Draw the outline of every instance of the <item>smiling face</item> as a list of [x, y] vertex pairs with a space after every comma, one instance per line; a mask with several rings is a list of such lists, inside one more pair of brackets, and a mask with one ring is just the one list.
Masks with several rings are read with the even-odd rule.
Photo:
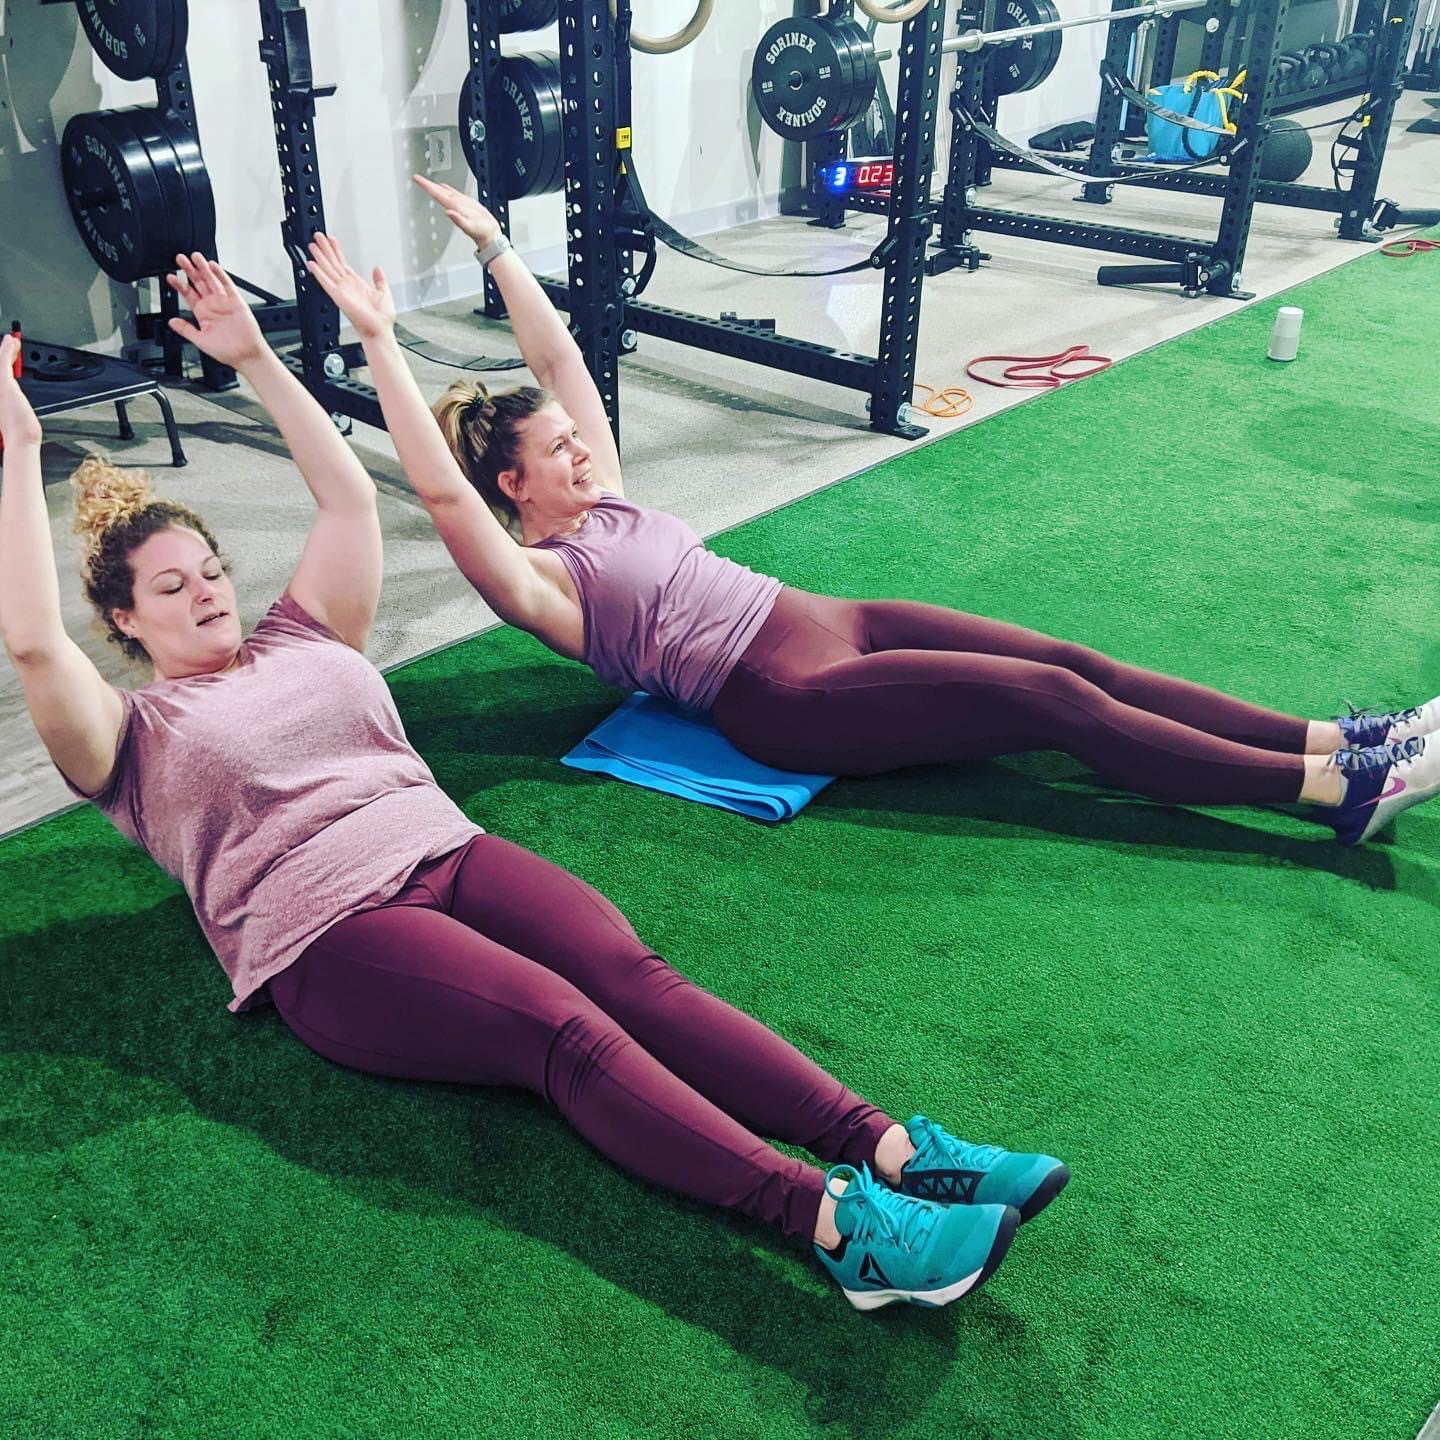
[[514, 502], [528, 528], [543, 529], [571, 518], [599, 502], [604, 493], [592, 476], [591, 451], [580, 438], [572, 419], [558, 403], [551, 401], [516, 426], [519, 441], [516, 468], [502, 471], [497, 478], [501, 488]]
[[191, 529], [173, 527], [159, 530], [130, 552], [128, 559], [134, 579], [134, 607], [113, 610], [114, 621], [125, 634], [141, 642], [160, 678], [179, 678], [224, 670], [234, 659], [241, 640], [234, 587], [208, 543]]

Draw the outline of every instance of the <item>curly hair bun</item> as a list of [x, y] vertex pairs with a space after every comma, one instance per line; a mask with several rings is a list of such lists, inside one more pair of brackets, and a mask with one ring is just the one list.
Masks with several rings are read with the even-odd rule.
[[92, 456], [85, 460], [70, 479], [75, 493], [74, 530], [83, 537], [87, 552], [94, 553], [108, 530], [143, 511], [154, 499], [148, 474], [142, 470], [122, 469], [104, 458]]

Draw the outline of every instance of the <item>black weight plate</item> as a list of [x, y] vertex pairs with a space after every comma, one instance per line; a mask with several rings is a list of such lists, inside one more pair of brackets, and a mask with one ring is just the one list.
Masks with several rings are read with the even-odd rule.
[[816, 22], [826, 26], [836, 56], [839, 80], [838, 99], [829, 127], [832, 131], [843, 127], [844, 117], [849, 111], [853, 102], [857, 58], [854, 52], [853, 38], [842, 22], [833, 21], [826, 17], [822, 17]]
[[876, 58], [876, 43], [860, 23], [848, 19], [844, 24], [852, 28], [851, 47], [855, 54], [854, 104], [850, 104], [850, 119], [844, 124], [853, 125], [864, 118], [876, 98], [876, 87], [880, 82], [880, 63]]
[[104, 271], [125, 284], [160, 273], [170, 265], [168, 222], [163, 193], [146, 151], [125, 118], [104, 111], [74, 116], [65, 128], [61, 150], [62, 177], [73, 216], [87, 247]]
[[[1061, 31], [1046, 31], [995, 48], [991, 60], [991, 72], [998, 94], [1012, 94], [1036, 88], [1052, 73], [1061, 51]], [[997, 30], [1025, 28], [1056, 22], [1060, 15], [1052, 0], [1001, 0], [996, 12], [995, 25]]]
[[188, 8], [186, 0], [78, 0], [77, 9], [81, 25], [90, 43], [107, 67], [124, 79], [135, 80], [161, 76], [170, 70], [184, 54], [188, 36]]
[[861, 82], [866, 109], [872, 103], [880, 76], [880, 66], [873, 38], [862, 32], [862, 52], [864, 63]]
[[184, 182], [190, 214], [190, 248], [213, 258], [215, 251], [216, 214], [213, 189], [197, 136], [178, 119], [168, 115], [162, 118], [161, 123], [175, 153]]
[[563, 164], [562, 114], [559, 101], [558, 58], [538, 52], [507, 57], [502, 63], [499, 90], [499, 114], [494, 118], [499, 163], [492, 168], [492, 182], [509, 200], [556, 189]]
[[503, 33], [517, 33], [541, 29], [555, 22], [558, 15], [558, 0], [499, 0], [499, 15], [498, 28]]
[[552, 193], [563, 188], [564, 168], [564, 136], [563, 121], [564, 111], [560, 62], [559, 55], [544, 52], [536, 58], [548, 90], [548, 97], [542, 97], [541, 115], [543, 136], [542, 141], [543, 153], [547, 162], [538, 178], [538, 188], [528, 193]]
[[879, 71], [874, 44], [862, 26], [852, 19], [845, 19], [834, 23], [848, 44], [851, 60], [852, 74], [849, 99], [844, 108], [846, 119], [835, 128], [845, 128], [853, 124], [868, 111], [875, 92]]
[[768, 127], [785, 138], [795, 140], [815, 139], [849, 123], [842, 118], [846, 105], [853, 105], [853, 73], [848, 54], [849, 43], [832, 22], [802, 17], [779, 21], [762, 35], [752, 63], [752, 90], [758, 110]]
[[541, 68], [545, 73], [550, 92], [550, 103], [542, 107], [542, 116], [547, 126], [545, 145], [550, 164], [540, 178], [540, 188], [530, 193], [552, 193], [562, 188], [564, 176], [563, 104], [561, 70], [558, 55], [546, 53], [540, 56]]
[[163, 197], [166, 218], [164, 232], [167, 238], [167, 268], [177, 250], [193, 250], [191, 208], [186, 184], [173, 146], [158, 112], [152, 109], [137, 108], [114, 113], [116, 124], [123, 119], [147, 153]]
[[104, 370], [104, 362], [100, 357], [88, 355], [81, 351], [66, 351], [51, 355], [40, 361], [26, 360], [25, 375], [27, 379], [49, 383], [73, 383], [94, 377]]
[[873, 91], [875, 81], [871, 69], [878, 75], [878, 66], [874, 61], [874, 47], [861, 24], [852, 19], [847, 18], [833, 22], [842, 36], [849, 53], [851, 73], [849, 91], [843, 110], [843, 117], [836, 122], [835, 129], [847, 128], [852, 125], [864, 114]]

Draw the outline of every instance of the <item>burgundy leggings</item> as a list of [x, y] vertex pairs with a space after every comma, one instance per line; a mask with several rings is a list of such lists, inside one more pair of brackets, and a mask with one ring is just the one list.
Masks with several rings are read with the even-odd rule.
[[757, 1021], [694, 985], [648, 949], [614, 905], [571, 873], [499, 837], [480, 835], [445, 857], [421, 866], [388, 904], [338, 921], [269, 984], [269, 993], [286, 1023], [307, 1046], [336, 1063], [386, 1076], [525, 1088], [541, 1095], [610, 1159], [646, 1179], [704, 1201], [741, 1210], [802, 1240], [812, 1239], [824, 1183], [822, 1171], [776, 1151], [760, 1135], [803, 1146], [828, 1163], [869, 1164], [891, 1120]]
[[786, 588], [719, 692], [710, 713], [718, 727], [743, 753], [783, 769], [865, 776], [905, 766], [1049, 749], [1072, 754], [1115, 785], [1172, 803], [1269, 804], [1297, 801], [1303, 781], [1307, 721], [1257, 707], [1198, 685], [1123, 664], [1094, 651], [1010, 624], [930, 605], [900, 601], [843, 601]]

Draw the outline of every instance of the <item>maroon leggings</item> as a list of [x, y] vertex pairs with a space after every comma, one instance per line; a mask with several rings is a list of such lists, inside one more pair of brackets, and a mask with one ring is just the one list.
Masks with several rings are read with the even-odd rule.
[[282, 1019], [308, 1047], [336, 1063], [391, 1077], [522, 1087], [543, 1096], [607, 1157], [646, 1179], [705, 1201], [738, 1209], [799, 1239], [812, 1239], [824, 1183], [822, 1171], [774, 1150], [760, 1135], [803, 1146], [828, 1163], [869, 1164], [892, 1119], [846, 1088], [768, 1028], [690, 982], [648, 949], [613, 903], [564, 869], [496, 836], [480, 835], [445, 857], [421, 866], [388, 904], [338, 921], [268, 985]]
[[1298, 799], [1304, 776], [1306, 720], [1271, 712], [1201, 686], [1117, 662], [1097, 652], [1006, 623], [936, 606], [900, 601], [843, 601], [786, 588], [720, 691], [710, 712], [719, 729], [745, 754], [782, 769], [864, 776], [905, 766], [1049, 749], [1071, 753], [1115, 785], [1169, 802], [1211, 804], [1291, 803]]

